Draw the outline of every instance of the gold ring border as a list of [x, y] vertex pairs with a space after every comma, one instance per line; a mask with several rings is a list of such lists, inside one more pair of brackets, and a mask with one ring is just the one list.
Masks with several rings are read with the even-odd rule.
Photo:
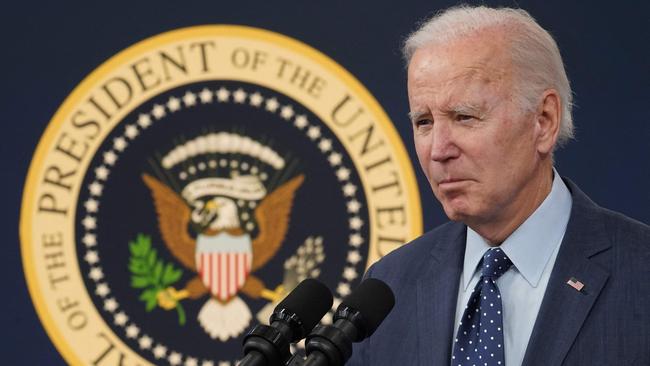
[[311, 58], [337, 76], [356, 93], [378, 118], [378, 122], [383, 128], [390, 142], [395, 149], [398, 162], [403, 169], [404, 179], [407, 185], [405, 189], [413, 221], [411, 227], [411, 238], [422, 233], [422, 216], [419, 190], [408, 154], [398, 133], [383, 109], [370, 93], [352, 74], [326, 55], [305, 43], [281, 34], [257, 28], [237, 25], [204, 25], [177, 29], [165, 32], [143, 40], [114, 55], [90, 73], [72, 92], [54, 114], [40, 140], [30, 164], [23, 193], [20, 216], [19, 229], [22, 263], [29, 292], [40, 320], [53, 343], [66, 361], [72, 364], [82, 364], [76, 354], [66, 342], [53, 321], [41, 296], [32, 261], [32, 253], [31, 216], [37, 182], [37, 175], [50, 145], [65, 121], [63, 117], [69, 114], [72, 108], [79, 103], [79, 99], [89, 91], [100, 79], [132, 57], [167, 43], [187, 38], [210, 35], [215, 36], [223, 35], [247, 37], [270, 42], [286, 47]]

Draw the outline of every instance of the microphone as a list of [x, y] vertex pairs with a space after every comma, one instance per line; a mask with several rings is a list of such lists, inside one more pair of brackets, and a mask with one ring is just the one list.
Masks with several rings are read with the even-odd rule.
[[393, 293], [389, 286], [379, 279], [367, 278], [339, 306], [334, 316], [334, 325], [322, 326], [317, 326], [311, 334], [307, 336], [306, 347], [307, 358], [303, 366], [342, 366], [350, 357], [352, 353], [352, 342], [359, 342], [372, 335], [377, 328], [392, 309], [395, 301]]
[[332, 306], [333, 298], [329, 289], [322, 283], [314, 279], [307, 279], [302, 282], [277, 305], [270, 318], [270, 326], [258, 325], [243, 338], [243, 349], [245, 356], [240, 362], [239, 366], [277, 366], [284, 365], [291, 356], [289, 344], [304, 338]]

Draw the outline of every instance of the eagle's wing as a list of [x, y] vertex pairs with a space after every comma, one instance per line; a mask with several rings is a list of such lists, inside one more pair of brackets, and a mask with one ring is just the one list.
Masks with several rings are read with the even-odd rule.
[[285, 183], [270, 194], [263, 200], [255, 211], [255, 217], [258, 224], [259, 233], [252, 244], [253, 255], [252, 270], [253, 271], [261, 267], [276, 254], [287, 232], [289, 221], [289, 216], [295, 193], [304, 180], [304, 175], [300, 175], [293, 178]]
[[143, 174], [142, 179], [151, 191], [158, 216], [159, 228], [166, 245], [173, 255], [187, 268], [196, 271], [195, 260], [195, 240], [187, 233], [187, 228], [191, 213], [189, 208], [182, 198], [177, 195], [173, 190], [158, 180], [147, 174]]

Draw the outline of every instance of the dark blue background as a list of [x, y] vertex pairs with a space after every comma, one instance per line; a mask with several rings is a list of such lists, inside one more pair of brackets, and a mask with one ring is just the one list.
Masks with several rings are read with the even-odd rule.
[[[168, 177], [175, 176], [178, 170], [166, 177], [157, 175], [150, 165], [155, 155], [163, 156], [178, 144], [180, 139], [192, 139], [212, 131], [238, 133], [263, 142], [285, 159], [287, 166], [295, 163], [297, 168], [281, 171], [291, 178], [299, 173], [305, 175], [305, 183], [296, 190], [291, 210], [291, 221], [282, 246], [269, 262], [253, 273], [270, 289], [283, 282], [283, 262], [295, 252], [308, 236], [321, 236], [328, 261], [317, 278], [332, 289], [336, 289], [345, 264], [346, 246], [350, 232], [339, 228], [347, 228], [346, 200], [331, 166], [316, 145], [300, 130], [280, 117], [265, 110], [235, 103], [214, 103], [206, 105], [201, 104], [169, 114], [154, 127], [143, 130], [137, 139], [129, 141], [128, 149], [111, 170], [100, 199], [100, 210], [95, 215], [99, 224], [95, 232], [99, 245], [95, 247], [102, 261], [102, 269], [111, 286], [111, 294], [119, 299], [120, 307], [127, 310], [131, 321], [146, 326], [147, 330], [157, 341], [167, 345], [176, 345], [185, 353], [201, 359], [224, 360], [224, 355], [238, 355], [241, 347], [241, 338], [237, 337], [224, 342], [216, 342], [205, 335], [205, 331], [198, 325], [196, 316], [188, 316], [187, 323], [182, 329], [183, 337], [193, 340], [187, 343], [179, 342], [177, 334], [168, 330], [178, 328], [178, 314], [157, 309], [150, 315], [136, 295], [141, 292], [128, 286], [114, 286], [110, 284], [129, 284], [130, 273], [125, 268], [129, 260], [128, 242], [134, 240], [139, 232], [149, 236], [161, 259], [169, 263], [173, 263], [185, 273], [176, 286], [181, 286], [197, 275], [194, 271], [179, 264], [165, 247], [163, 239], [157, 229], [158, 221], [151, 193], [141, 180], [143, 172], [153, 176], [172, 188]], [[197, 93], [205, 87], [215, 90], [224, 87], [233, 90], [240, 88], [249, 93], [255, 90], [268, 97], [273, 96], [282, 105], [292, 104], [296, 114], [305, 114], [312, 125], [320, 126], [322, 133], [333, 141], [333, 150], [345, 154], [345, 150], [325, 124], [298, 103], [286, 96], [259, 86], [240, 82], [218, 81], [184, 85], [157, 95], [124, 117], [121, 126], [116, 128], [106, 137], [91, 163], [81, 186], [86, 188], [95, 178], [94, 169], [103, 163], [102, 152], [112, 148], [114, 138], [123, 134], [125, 124], [135, 120], [142, 113], [150, 112], [155, 104], [164, 105], [172, 95], [178, 97], [190, 90]], [[127, 346], [137, 349], [137, 340], [125, 338], [124, 329], [113, 326], [113, 314], [103, 309], [103, 298], [94, 294], [95, 281], [83, 276], [91, 298], [106, 323]], [[91, 197], [87, 189], [81, 189], [77, 210], [77, 254], [82, 258], [87, 249], [81, 240], [86, 232], [80, 222], [86, 214], [83, 203]], [[206, 300], [183, 303], [186, 314], [198, 314]], [[256, 314], [268, 301], [263, 299], [255, 300], [243, 295], [252, 313]], [[82, 274], [88, 273], [92, 267], [80, 258], [79, 265]], [[349, 181], [360, 188], [361, 184], [358, 174], [352, 173]], [[368, 207], [365, 195], [357, 193], [356, 197], [364, 207]], [[344, 155], [342, 164], [351, 168], [353, 164], [348, 155]], [[358, 262], [354, 267], [360, 274], [365, 269], [365, 263]], [[141, 356], [151, 362], [156, 361], [150, 351]], [[366, 225], [359, 231], [362, 237], [370, 237]], [[368, 214], [362, 212], [359, 216], [364, 222], [368, 222]], [[316, 217], [321, 220], [294, 220], [301, 217]], [[367, 257], [367, 246], [362, 246], [361, 255]], [[129, 164], [119, 164], [120, 159], [128, 159]], [[268, 191], [272, 192], [278, 186], [268, 185]], [[299, 156], [290, 156], [287, 152], [300, 152]], [[277, 173], [270, 169], [265, 171], [272, 175]], [[175, 184], [187, 184], [176, 179]], [[243, 159], [238, 153], [234, 158]], [[158, 171], [165, 170], [158, 165]]]
[[[238, 1], [173, 2], [108, 1], [73, 4], [68, 2], [13, 2], [3, 4], [0, 17], [2, 39], [1, 68], [2, 142], [0, 146], [3, 204], [6, 208], [2, 213], [5, 253], [2, 268], [3, 290], [1, 314], [4, 349], [1, 363], [9, 365], [56, 365], [64, 363], [42, 329], [28, 295], [20, 260], [18, 221], [23, 183], [33, 151], [45, 127], [63, 100], [84, 77], [114, 54], [141, 40], [168, 30], [199, 24], [241, 24], [268, 29], [300, 40], [322, 51], [352, 73], [370, 90], [392, 119], [413, 157], [405, 86], [405, 74], [399, 50], [400, 43], [416, 22], [436, 10], [453, 4], [447, 1], [409, 3], [405, 1], [331, 2], [310, 2]], [[646, 223], [650, 222], [650, 119], [648, 115], [650, 77], [648, 16], [650, 4], [633, 1], [557, 1], [485, 2], [495, 4], [523, 7], [554, 35], [560, 46], [575, 94], [577, 138], [557, 154], [557, 167], [562, 174], [570, 177], [596, 202]], [[444, 215], [430, 193], [422, 175], [418, 170], [424, 215], [424, 227], [428, 230], [445, 221]]]

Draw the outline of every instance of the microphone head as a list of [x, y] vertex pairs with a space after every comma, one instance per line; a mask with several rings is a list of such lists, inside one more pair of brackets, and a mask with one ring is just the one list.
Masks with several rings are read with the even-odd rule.
[[372, 335], [377, 328], [393, 308], [395, 300], [393, 292], [387, 284], [380, 280], [373, 278], [368, 278], [361, 283], [339, 306], [334, 319], [347, 317], [351, 310], [356, 310], [359, 316], [354, 316], [354, 322], [360, 322], [363, 327], [364, 338]]
[[271, 317], [270, 321], [282, 320], [288, 323], [294, 332], [293, 339], [298, 340], [304, 338], [316, 325], [327, 312], [331, 309], [333, 302], [333, 297], [329, 289], [323, 284], [317, 280], [308, 278], [303, 281], [277, 305]]

